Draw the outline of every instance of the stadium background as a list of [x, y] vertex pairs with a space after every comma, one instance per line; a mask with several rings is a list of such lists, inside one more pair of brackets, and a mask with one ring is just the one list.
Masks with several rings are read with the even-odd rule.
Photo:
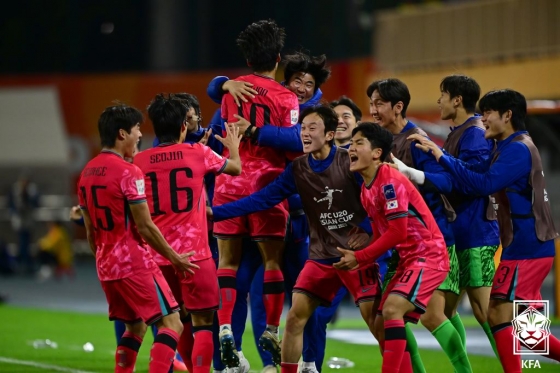
[[[333, 75], [322, 88], [325, 99], [332, 100], [344, 94], [355, 100], [366, 114], [368, 109], [367, 85], [376, 78], [393, 76], [402, 79], [409, 87], [412, 98], [408, 114], [434, 137], [442, 139], [448, 134], [448, 123], [441, 123], [436, 103], [441, 77], [453, 73], [463, 73], [475, 77], [484, 92], [494, 88], [511, 88], [522, 92], [530, 102], [528, 129], [541, 152], [556, 226], [560, 227], [560, 31], [560, 6], [556, 0], [400, 1], [331, 0], [299, 1], [147, 0], [130, 1], [118, 0], [55, 0], [47, 2], [30, 0], [3, 4], [0, 19], [0, 226], [0, 239], [12, 254], [17, 250], [16, 237], [11, 228], [7, 192], [24, 171], [37, 185], [41, 196], [32, 242], [45, 233], [47, 222], [57, 219], [67, 219], [69, 206], [76, 204], [75, 187], [77, 173], [98, 150], [97, 119], [101, 111], [115, 99], [144, 109], [155, 93], [187, 91], [199, 96], [204, 118], [210, 118], [217, 106], [205, 94], [207, 83], [216, 75], [236, 76], [247, 72], [242, 56], [235, 45], [235, 36], [250, 22], [264, 18], [274, 18], [287, 32], [285, 52], [302, 49], [314, 54], [326, 53]], [[20, 276], [0, 277], [0, 296], [6, 297], [7, 304], [0, 312], [16, 315], [26, 313], [18, 306], [103, 313], [106, 305], [92, 269], [94, 264], [86, 245], [83, 229], [68, 224], [76, 254], [78, 275], [75, 282], [50, 282], [37, 284], [35, 279]], [[557, 259], [555, 269], [544, 284], [543, 296], [551, 302], [552, 314], [560, 318], [560, 266]], [[144, 147], [151, 143], [153, 132], [148, 121], [142, 128]], [[340, 315], [340, 320], [357, 317], [355, 310], [346, 305]], [[10, 371], [15, 367], [0, 362], [0, 371]], [[460, 310], [466, 315], [470, 310], [466, 303]]]

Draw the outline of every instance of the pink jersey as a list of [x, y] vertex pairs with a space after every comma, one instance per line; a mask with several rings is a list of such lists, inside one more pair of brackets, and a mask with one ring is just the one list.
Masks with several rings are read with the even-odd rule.
[[115, 280], [129, 277], [138, 272], [157, 268], [148, 247], [139, 234], [129, 209], [129, 204], [145, 203], [146, 199], [143, 174], [138, 167], [127, 162], [118, 154], [111, 151], [102, 151], [99, 155], [92, 159], [85, 167], [81, 174], [78, 184], [78, 191], [80, 207], [88, 212], [94, 228], [94, 237], [96, 249], [96, 260], [98, 276], [101, 281]]
[[[208, 243], [208, 230], [206, 212], [206, 192], [204, 186], [204, 176], [209, 173], [220, 173], [225, 167], [228, 160], [213, 152], [209, 147], [199, 144], [175, 144], [165, 143], [155, 147], [141, 152], [134, 157], [134, 163], [143, 171], [146, 185], [146, 192], [153, 221], [158, 227], [167, 241], [174, 250], [181, 254], [194, 251], [195, 255], [191, 257], [190, 261], [197, 261], [210, 258], [211, 254]], [[153, 250], [151, 251], [158, 266], [170, 264], [168, 260]]]
[[443, 271], [449, 271], [449, 262], [446, 245], [443, 236], [436, 223], [431, 212], [418, 191], [412, 183], [398, 171], [387, 165], [381, 165], [371, 185], [362, 184], [361, 197], [362, 203], [377, 230], [382, 234], [388, 230], [389, 220], [403, 218], [408, 220], [407, 237], [406, 241], [396, 246], [400, 257], [399, 268], [405, 268], [411, 266], [422, 266]]
[[[281, 127], [289, 127], [297, 123], [299, 114], [299, 107], [297, 96], [273, 79], [255, 74], [239, 77], [235, 79], [252, 83], [254, 88], [258, 93], [254, 98], [238, 107], [230, 94], [224, 95], [221, 108], [223, 118], [228, 122], [236, 122], [235, 114], [241, 115], [259, 128], [266, 124]], [[218, 193], [243, 196], [248, 195], [261, 189], [277, 177], [285, 169], [286, 152], [272, 148], [258, 146], [248, 139], [244, 139], [241, 143], [239, 149], [242, 166], [242, 173], [238, 176], [221, 175], [216, 178], [215, 192]], [[229, 156], [228, 150], [224, 148], [224, 156]]]

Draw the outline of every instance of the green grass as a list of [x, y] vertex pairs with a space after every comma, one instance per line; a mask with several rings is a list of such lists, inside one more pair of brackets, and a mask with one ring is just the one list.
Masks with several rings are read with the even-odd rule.
[[[93, 372], [113, 372], [115, 344], [113, 326], [104, 315], [96, 315], [68, 312], [62, 312], [1, 306], [0, 313], [2, 324], [0, 335], [0, 357], [22, 360]], [[346, 372], [367, 373], [380, 371], [381, 358], [377, 347], [351, 344], [332, 340], [328, 340], [325, 358], [335, 356], [347, 358], [355, 362], [355, 368], [342, 370]], [[453, 370], [446, 357], [442, 352], [429, 350], [420, 350], [427, 372], [452, 372]], [[474, 372], [491, 373], [502, 371], [499, 362], [494, 358], [471, 355], [470, 359]], [[243, 352], [251, 363], [253, 371], [260, 372], [261, 364], [251, 335], [246, 334]], [[140, 373], [147, 372], [149, 348], [153, 337], [148, 333], [138, 359], [136, 372]], [[0, 362], [0, 372], [47, 372], [51, 370]], [[33, 340], [47, 338], [58, 343], [58, 349], [34, 349], [31, 344]], [[363, 329], [363, 322], [359, 320], [339, 320], [335, 328], [356, 328]], [[541, 364], [542, 368], [537, 372], [559, 372], [558, 365]], [[96, 349], [92, 352], [86, 354], [81, 347], [87, 342], [92, 343]], [[324, 368], [325, 373], [333, 370]], [[252, 333], [249, 327], [246, 333]], [[472, 322], [465, 320], [466, 325]]]

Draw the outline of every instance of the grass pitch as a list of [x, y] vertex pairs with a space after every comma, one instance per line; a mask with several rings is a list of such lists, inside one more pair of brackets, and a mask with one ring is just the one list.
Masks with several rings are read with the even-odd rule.
[[[81, 372], [113, 372], [114, 362], [115, 340], [113, 326], [104, 315], [31, 309], [0, 305], [0, 372], [61, 372], [76, 373]], [[369, 373], [380, 371], [381, 357], [377, 346], [366, 346], [328, 340], [325, 356], [326, 360], [330, 357], [335, 356], [347, 358], [356, 363], [354, 368], [342, 369], [343, 372]], [[427, 372], [454, 372], [443, 352], [430, 350], [420, 350]], [[488, 373], [501, 372], [501, 367], [497, 358], [469, 355], [474, 372]], [[259, 372], [262, 368], [253, 340], [249, 324], [244, 339], [243, 351], [251, 364], [253, 372]], [[153, 339], [149, 331], [140, 352], [136, 367], [136, 373], [147, 373], [149, 350]], [[358, 320], [339, 320], [335, 328], [342, 329], [363, 328], [363, 323]], [[47, 348], [35, 349], [32, 341], [50, 339], [58, 344], [57, 349]], [[560, 372], [559, 365], [541, 363], [541, 368], [535, 372]], [[82, 347], [89, 342], [94, 346], [94, 351], [86, 352]], [[335, 371], [324, 366], [323, 372]]]

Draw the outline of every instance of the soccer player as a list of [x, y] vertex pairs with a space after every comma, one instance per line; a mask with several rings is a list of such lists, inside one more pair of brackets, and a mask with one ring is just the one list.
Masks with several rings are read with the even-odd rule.
[[[202, 144], [182, 144], [189, 129], [189, 107], [176, 97], [159, 94], [152, 101], [147, 111], [154, 127], [154, 131], [160, 142], [158, 146], [139, 153], [134, 157], [134, 163], [144, 172], [150, 209], [154, 222], [175, 251], [183, 253], [195, 250], [195, 255], [190, 259], [200, 267], [195, 276], [187, 275], [177, 275], [168, 261], [154, 252], [154, 257], [180, 305], [184, 302], [182, 310], [182, 317], [184, 321], [188, 311], [191, 316], [194, 344], [192, 352], [193, 373], [209, 372], [213, 352], [212, 329], [214, 313], [219, 307], [219, 290], [215, 267], [207, 240], [206, 201], [206, 192], [204, 186], [204, 178], [208, 173], [238, 175], [242, 171], [238, 152], [239, 140], [236, 127], [227, 126], [227, 137], [223, 139], [219, 136], [214, 136], [227, 147], [230, 154], [229, 161]], [[188, 343], [179, 343], [179, 352], [185, 360], [191, 360], [187, 350]], [[190, 338], [184, 335], [181, 340]]]
[[[372, 321], [373, 302], [379, 294], [380, 286], [376, 262], [364, 267], [359, 271], [347, 272], [335, 270], [331, 265], [339, 259], [336, 245], [357, 250], [367, 243], [369, 236], [358, 227], [365, 222], [370, 225], [358, 198], [359, 185], [353, 173], [349, 171], [349, 161], [346, 150], [333, 146], [334, 138], [338, 120], [335, 112], [329, 106], [317, 106], [306, 109], [302, 114], [302, 124], [301, 137], [305, 155], [294, 160], [281, 175], [265, 188], [244, 199], [225, 205], [213, 208], [215, 222], [230, 217], [264, 210], [295, 193], [299, 194], [309, 222], [310, 236], [309, 259], [300, 273], [293, 290], [292, 305], [288, 315], [281, 351], [282, 370], [286, 372], [296, 372], [298, 368], [298, 361], [302, 351], [302, 334], [307, 321], [319, 305], [329, 305], [339, 288], [344, 285], [350, 290], [366, 322]], [[278, 361], [279, 348], [273, 358]], [[326, 195], [330, 195], [328, 199], [320, 202]], [[372, 331], [373, 322], [368, 325]]]
[[[330, 70], [326, 64], [326, 56], [310, 56], [301, 52], [284, 56], [284, 80], [281, 84], [297, 95], [300, 111], [318, 104], [322, 96], [321, 87], [330, 76]], [[304, 213], [299, 195], [295, 194], [288, 198], [290, 221], [287, 233], [284, 264], [285, 288], [287, 293], [291, 294], [294, 284], [308, 257], [308, 247], [309, 243], [307, 218]], [[285, 127], [266, 125], [260, 128], [252, 126], [250, 131], [246, 131], [252, 124], [240, 116], [238, 121], [232, 124], [239, 126], [241, 132], [261, 146], [269, 146], [299, 154], [303, 151], [300, 136], [300, 125]], [[265, 314], [262, 293], [263, 272], [260, 267], [257, 273], [250, 271], [252, 261], [247, 252], [244, 252], [240, 269], [237, 274], [238, 295], [247, 279], [253, 279], [250, 289], [251, 314], [254, 335], [257, 340], [266, 328]], [[324, 326], [317, 326], [316, 313], [309, 318], [305, 328], [302, 371], [308, 373], [320, 371], [324, 356], [324, 348], [326, 340], [326, 321]], [[240, 100], [246, 100], [243, 95], [251, 95], [249, 83], [230, 80], [226, 77], [216, 77], [208, 87], [209, 96], [214, 100], [221, 101], [224, 90]], [[245, 318], [236, 319], [237, 310], [242, 310], [236, 303], [232, 319], [234, 332], [244, 328]], [[269, 354], [263, 353], [259, 345], [259, 351], [265, 367], [263, 371], [275, 369], [270, 360]], [[342, 287], [340, 292], [335, 299], [337, 304], [345, 293]], [[241, 347], [236, 337], [236, 346], [239, 351]], [[238, 297], [236, 302], [247, 302], [242, 298]], [[326, 318], [330, 319], [331, 315], [329, 312]]]
[[[499, 245], [499, 235], [498, 226], [494, 217], [493, 205], [487, 196], [466, 195], [460, 192], [461, 186], [456, 184], [459, 180], [455, 179], [452, 193], [447, 195], [448, 199], [457, 215], [456, 219], [452, 224], [453, 233], [455, 237], [459, 268], [459, 284], [462, 291], [467, 293], [473, 310], [473, 314], [485, 332], [496, 354], [495, 342], [487, 318], [491, 288], [495, 271], [494, 256]], [[475, 107], [480, 95], [480, 87], [474, 79], [463, 75], [451, 75], [444, 78], [440, 85], [441, 96], [438, 100], [442, 120], [452, 120], [451, 132], [443, 146], [448, 154], [470, 164], [474, 164], [487, 160], [494, 147], [494, 142], [484, 138], [485, 129], [479, 116], [475, 114]], [[460, 334], [464, 345], [466, 341], [466, 332], [456, 311], [459, 299], [452, 293], [446, 293], [446, 307], [453, 315], [449, 318]], [[410, 169], [401, 163], [398, 168], [413, 180], [421, 184], [422, 172]], [[487, 212], [490, 207], [490, 220]]]
[[[218, 246], [220, 255], [218, 274], [222, 304], [222, 308], [218, 312], [220, 327], [220, 340], [224, 362], [230, 367], [238, 366], [239, 362], [231, 329], [231, 316], [236, 298], [236, 275], [242, 251], [242, 238], [247, 235], [257, 242], [265, 267], [263, 290], [267, 321], [267, 327], [260, 340], [265, 349], [274, 350], [279, 343], [278, 328], [283, 306], [284, 294], [283, 276], [280, 266], [283, 257], [285, 233], [288, 219], [287, 203], [279, 203], [266, 211], [214, 224], [214, 234], [218, 239]], [[258, 93], [255, 97], [238, 107], [232, 95], [226, 94], [222, 101], [222, 117], [229, 123], [234, 122], [236, 113], [249, 118], [254, 125], [261, 127], [266, 123], [285, 127], [295, 125], [299, 114], [297, 97], [274, 80], [286, 32], [271, 20], [264, 20], [252, 24], [239, 34], [237, 43], [254, 73], [236, 79], [250, 82]], [[257, 146], [250, 141], [243, 141], [240, 147], [240, 154], [243, 165], [242, 174], [235, 178], [225, 175], [219, 175], [216, 180], [214, 204], [218, 205], [237, 200], [259, 190], [270, 182], [285, 169], [285, 152]], [[223, 154], [228, 155], [227, 148]]]
[[366, 266], [393, 246], [400, 253], [400, 261], [396, 272], [383, 295], [380, 306], [384, 322], [385, 338], [381, 345], [383, 351], [383, 360], [382, 373], [399, 372], [405, 352], [406, 342], [406, 333], [404, 327], [404, 318], [406, 314], [414, 312], [423, 313], [434, 291], [445, 279], [449, 270], [449, 261], [444, 239], [431, 213], [419, 192], [406, 177], [388, 165], [382, 164], [392, 148], [392, 134], [381, 126], [371, 123], [363, 123], [353, 130], [352, 144], [349, 150], [350, 172], [359, 172], [364, 180], [361, 192], [361, 200], [373, 224], [375, 241], [364, 249], [356, 252], [339, 248], [344, 257], [333, 266], [338, 269], [350, 270]]
[[351, 143], [352, 131], [360, 122], [362, 117], [362, 113], [358, 106], [349, 98], [345, 96], [342, 96], [336, 100], [330, 102], [330, 106], [334, 109], [338, 117], [338, 124], [335, 136], [335, 142], [336, 146], [348, 148]]
[[[414, 133], [427, 136], [422, 130], [406, 118], [406, 113], [410, 100], [410, 94], [406, 85], [398, 79], [388, 79], [373, 82], [367, 89], [367, 94], [370, 99], [370, 114], [374, 117], [374, 121], [390, 131], [393, 135], [393, 141], [392, 154], [406, 165], [426, 172], [431, 177], [421, 182], [420, 192], [431, 211], [445, 240], [448, 249], [450, 264], [450, 269], [448, 276], [431, 298], [426, 312], [421, 315], [422, 324], [432, 333], [450, 360], [457, 372], [470, 371], [466, 349], [462, 342], [460, 334], [448, 318], [452, 316], [446, 314], [446, 294], [452, 292], [455, 297], [459, 295], [458, 272], [458, 266], [455, 251], [455, 242], [450, 222], [455, 214], [449, 203], [442, 193], [449, 193], [452, 189], [451, 177], [431, 158], [415, 147], [411, 140], [407, 140], [408, 136]], [[413, 334], [407, 326], [407, 337], [410, 343], [408, 347], [416, 370], [424, 371]], [[395, 268], [390, 265], [384, 282], [388, 283]], [[408, 318], [409, 322], [417, 322], [416, 318]], [[391, 263], [395, 264], [396, 260], [392, 258]], [[378, 320], [377, 328], [381, 327]]]
[[151, 219], [146, 200], [143, 174], [138, 167], [127, 162], [124, 158], [132, 158], [141, 137], [140, 126], [142, 115], [137, 109], [124, 105], [115, 105], [105, 109], [98, 122], [102, 151], [86, 165], [81, 174], [78, 185], [80, 206], [82, 210], [89, 245], [96, 258], [97, 273], [109, 305], [109, 319], [126, 322], [126, 331], [117, 346], [115, 372], [132, 372], [147, 326], [156, 323], [159, 330], [150, 353], [150, 372], [167, 372], [173, 359], [178, 340], [183, 328], [177, 312], [179, 308], [164, 277], [154, 261], [144, 241], [170, 261], [177, 271], [192, 273], [198, 266], [189, 262], [188, 258], [192, 253], [180, 255], [171, 248]]
[[[541, 300], [540, 287], [552, 267], [555, 251], [554, 239], [559, 236], [554, 226], [539, 152], [525, 128], [525, 121], [527, 106], [525, 98], [521, 93], [508, 89], [487, 92], [479, 102], [486, 139], [496, 140], [496, 148], [491, 157], [477, 164], [468, 164], [447, 154], [425, 138], [411, 138], [420, 142], [419, 148], [432, 154], [444, 168], [456, 178], [464, 193], [481, 196], [494, 194], [498, 207], [498, 218], [503, 249], [501, 260], [493, 280], [488, 317], [504, 372], [518, 373], [522, 371], [520, 355], [514, 355], [514, 337], [512, 331], [513, 300]], [[549, 346], [549, 358], [560, 361], [560, 341], [551, 334], [548, 338]]]

